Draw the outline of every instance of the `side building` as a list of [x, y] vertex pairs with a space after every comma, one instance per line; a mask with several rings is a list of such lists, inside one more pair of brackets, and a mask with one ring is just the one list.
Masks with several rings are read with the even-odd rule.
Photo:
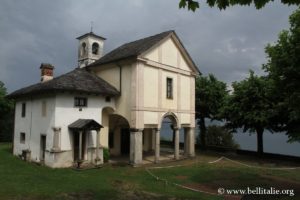
[[[84, 69], [76, 69], [68, 73], [53, 79], [52, 80], [53, 68], [50, 64], [41, 64], [42, 76], [42, 82], [13, 92], [10, 96], [16, 99], [15, 112], [15, 120], [13, 148], [14, 155], [20, 155], [29, 161], [36, 162], [41, 162], [50, 167], [70, 167], [79, 160], [83, 160], [97, 164], [103, 163], [103, 144], [97, 143], [97, 133], [98, 135], [98, 141], [105, 141], [107, 136], [100, 134], [102, 118], [99, 114], [106, 107], [114, 107], [114, 97], [119, 95], [119, 92], [113, 87], [100, 78], [88, 72]], [[110, 97], [110, 101], [106, 100]]]

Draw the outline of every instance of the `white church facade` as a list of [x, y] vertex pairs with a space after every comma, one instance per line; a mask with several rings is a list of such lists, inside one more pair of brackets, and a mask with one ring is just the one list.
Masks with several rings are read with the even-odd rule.
[[[78, 67], [72, 71], [57, 77], [53, 78], [54, 67], [49, 64], [41, 64], [41, 82], [21, 89], [11, 93], [8, 97], [16, 99], [15, 112], [15, 122], [13, 146], [13, 153], [33, 162], [41, 162], [50, 167], [71, 167], [77, 162], [91, 163], [98, 165], [103, 163], [103, 148], [108, 148], [112, 156], [128, 155], [129, 164], [136, 165], [143, 164], [143, 152], [153, 152], [155, 162], [160, 162], [160, 132], [163, 120], [168, 117], [173, 125], [175, 134], [174, 145], [174, 159], [179, 159], [179, 134], [184, 134], [184, 155], [192, 158], [195, 154], [194, 144], [195, 140], [195, 78], [200, 72], [174, 31], [168, 31], [162, 33], [124, 44], [103, 56], [104, 38], [91, 32], [77, 38], [79, 42], [78, 55]], [[182, 127], [183, 133], [178, 132]]]

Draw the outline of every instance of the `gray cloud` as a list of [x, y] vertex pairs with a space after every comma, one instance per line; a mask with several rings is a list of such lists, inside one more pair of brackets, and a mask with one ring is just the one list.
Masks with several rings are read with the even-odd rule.
[[124, 0], [106, 1], [89, 0], [85, 1], [73, 0], [49, 1], [43, 0], [39, 1], [27, 0], [20, 1], [12, 0], [1, 0], [0, 5], [0, 78], [6, 85], [10, 92], [17, 89], [39, 81], [39, 66], [41, 62], [49, 62], [56, 66], [55, 74], [59, 75], [73, 69], [77, 64], [77, 44], [76, 37], [90, 31], [90, 22], [94, 21], [94, 32], [107, 38], [105, 45], [105, 52], [109, 51], [121, 44], [170, 29], [175, 29], [185, 46], [204, 75], [212, 73], [225, 82], [229, 83], [243, 79], [247, 74], [250, 68], [259, 74], [263, 73], [260, 67], [265, 61], [264, 47], [267, 43], [276, 41], [278, 33], [289, 26], [288, 17], [296, 7], [287, 7], [277, 2], [269, 4], [261, 10], [257, 10], [253, 7], [242, 7], [238, 6], [221, 11], [216, 8], [209, 8], [203, 4], [200, 10], [194, 13], [178, 9], [178, 2], [173, 0], [156, 1], [138, 0], [122, 1]]

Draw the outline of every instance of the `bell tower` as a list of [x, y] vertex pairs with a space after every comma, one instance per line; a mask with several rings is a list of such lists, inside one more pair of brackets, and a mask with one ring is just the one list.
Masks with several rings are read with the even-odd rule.
[[103, 52], [104, 40], [106, 40], [106, 38], [102, 37], [97, 35], [92, 32], [90, 32], [76, 38], [79, 40], [78, 55], [78, 66], [81, 68], [86, 66], [94, 62], [99, 59], [103, 56]]

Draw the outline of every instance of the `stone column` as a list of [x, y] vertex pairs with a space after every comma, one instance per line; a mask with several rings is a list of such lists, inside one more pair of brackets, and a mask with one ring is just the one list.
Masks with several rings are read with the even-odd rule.
[[195, 128], [193, 127], [189, 128], [188, 129], [189, 143], [188, 152], [188, 156], [190, 157], [194, 157], [195, 155]]
[[142, 129], [130, 129], [130, 164], [135, 165], [142, 164], [142, 160], [143, 146], [142, 142], [143, 134]]
[[174, 154], [175, 160], [178, 160], [179, 158], [179, 130], [176, 126], [176, 128], [174, 128], [175, 133], [175, 137], [174, 144], [175, 142], [174, 147]]
[[159, 162], [160, 152], [160, 129], [154, 129], [155, 137], [155, 163], [158, 163]]
[[98, 161], [100, 159], [99, 154], [99, 134], [100, 130], [96, 130], [96, 161]]
[[189, 128], [184, 128], [184, 154], [185, 156], [189, 156], [189, 152], [190, 140], [190, 133]]
[[82, 131], [79, 131], [79, 159], [81, 162], [82, 158]]

